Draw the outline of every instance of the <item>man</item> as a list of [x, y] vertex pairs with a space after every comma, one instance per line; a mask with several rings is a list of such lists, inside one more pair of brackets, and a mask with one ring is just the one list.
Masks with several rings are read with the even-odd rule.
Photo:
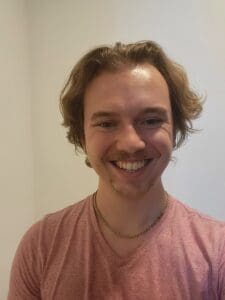
[[173, 150], [181, 145], [189, 133], [193, 131], [192, 120], [198, 117], [202, 108], [200, 98], [190, 88], [183, 68], [168, 58], [158, 44], [148, 41], [125, 45], [118, 43], [112, 47], [99, 47], [86, 54], [74, 68], [61, 96], [61, 109], [64, 119], [64, 124], [68, 129], [68, 139], [77, 149], [81, 148], [87, 155], [86, 163], [95, 170], [99, 178], [97, 192], [83, 200], [67, 208], [47, 216], [32, 227], [26, 234], [21, 242], [14, 260], [11, 276], [9, 299], [49, 299], [96, 299], [128, 299], [170, 299], [225, 299], [225, 227], [223, 223], [202, 215], [175, 199], [165, 191], [161, 179], [162, 174], [170, 161]]

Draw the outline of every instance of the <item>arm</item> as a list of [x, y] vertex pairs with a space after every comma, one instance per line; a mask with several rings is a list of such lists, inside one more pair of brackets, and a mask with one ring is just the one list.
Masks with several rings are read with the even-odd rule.
[[[219, 299], [221, 300], [225, 300], [225, 260], [222, 265], [219, 266], [219, 274], [218, 291]], [[224, 255], [225, 257], [225, 252]]]
[[222, 240], [224, 241], [220, 249], [220, 256], [218, 264], [218, 295], [220, 300], [225, 300], [225, 243], [224, 239]]
[[13, 263], [11, 271], [10, 282], [9, 287], [8, 300], [40, 300], [41, 298], [40, 291], [41, 269], [41, 264], [39, 242], [39, 223], [34, 224], [24, 236], [21, 241], [17, 250]]

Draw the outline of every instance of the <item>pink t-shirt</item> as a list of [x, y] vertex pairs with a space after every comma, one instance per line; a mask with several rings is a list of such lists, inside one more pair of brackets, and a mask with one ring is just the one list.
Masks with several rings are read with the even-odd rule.
[[32, 300], [36, 299], [49, 300], [88, 300], [123, 300], [156, 300], [161, 299], [166, 300], [202, 300], [225, 299], [225, 224], [208, 217], [202, 215], [178, 201], [170, 197], [169, 204], [165, 213], [158, 223], [146, 234], [144, 242], [128, 257], [122, 258], [115, 253], [103, 237], [94, 213], [92, 198], [88, 198], [60, 211], [46, 216], [44, 219], [33, 225], [23, 238], [17, 251], [12, 268], [8, 300]]

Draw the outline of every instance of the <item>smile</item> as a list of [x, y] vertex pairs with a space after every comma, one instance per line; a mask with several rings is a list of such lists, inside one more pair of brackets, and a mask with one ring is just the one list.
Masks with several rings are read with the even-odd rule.
[[130, 172], [135, 172], [139, 170], [148, 164], [149, 160], [145, 159], [146, 160], [136, 161], [131, 161], [133, 162], [125, 161], [114, 161], [113, 164], [119, 168], [125, 171]]

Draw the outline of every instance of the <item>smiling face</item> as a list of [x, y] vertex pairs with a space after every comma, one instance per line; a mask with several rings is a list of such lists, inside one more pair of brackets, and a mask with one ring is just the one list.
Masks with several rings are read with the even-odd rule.
[[101, 74], [90, 83], [86, 91], [84, 99], [84, 127], [85, 139], [84, 148], [91, 164], [99, 176], [99, 190], [103, 189], [110, 192], [115, 191], [123, 196], [130, 197], [140, 197], [149, 192], [152, 187], [161, 184], [161, 176], [170, 159], [173, 146], [173, 125], [170, 100], [167, 83], [159, 71], [154, 67], [148, 64], [145, 64], [131, 68], [127, 68], [115, 73], [105, 72]]

